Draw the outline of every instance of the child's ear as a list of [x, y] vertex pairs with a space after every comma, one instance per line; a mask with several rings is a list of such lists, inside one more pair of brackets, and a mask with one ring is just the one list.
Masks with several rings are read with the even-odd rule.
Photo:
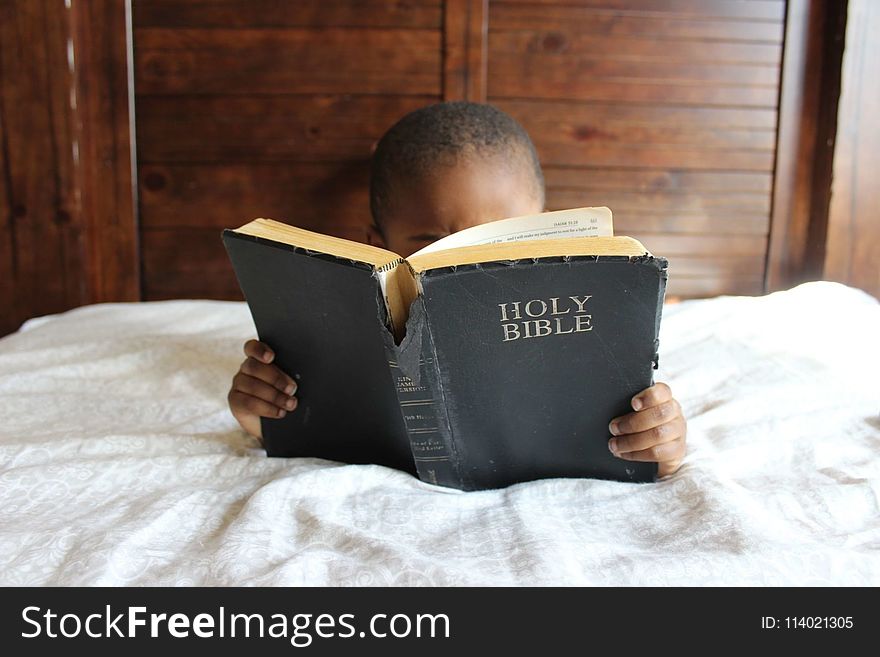
[[375, 224], [370, 224], [367, 228], [367, 244], [381, 248], [387, 248], [384, 239]]

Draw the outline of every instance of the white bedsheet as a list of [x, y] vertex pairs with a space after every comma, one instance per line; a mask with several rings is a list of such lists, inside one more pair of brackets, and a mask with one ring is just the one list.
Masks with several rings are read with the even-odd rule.
[[353, 466], [312, 459], [270, 459], [240, 430], [227, 409], [225, 395], [253, 326], [245, 304], [204, 301], [96, 305], [28, 322], [19, 332], [0, 340], [0, 583], [70, 585], [243, 584], [266, 585], [747, 584], [880, 585], [880, 392], [880, 304], [863, 292], [837, 284], [813, 283], [762, 298], [726, 297], [667, 306], [662, 327], [659, 379], [669, 382], [689, 417], [689, 454], [679, 474], [656, 484], [638, 485], [588, 480], [550, 480], [479, 493], [450, 492], [380, 466]]

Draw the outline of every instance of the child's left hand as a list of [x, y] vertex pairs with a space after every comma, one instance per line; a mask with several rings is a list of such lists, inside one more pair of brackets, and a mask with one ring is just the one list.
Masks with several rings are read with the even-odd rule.
[[657, 383], [632, 397], [631, 404], [635, 411], [613, 419], [609, 425], [609, 431], [614, 437], [609, 440], [609, 450], [619, 458], [632, 461], [658, 462], [658, 477], [663, 477], [678, 471], [686, 452], [686, 440], [687, 424], [680, 405], [673, 397], [670, 387], [664, 383]]

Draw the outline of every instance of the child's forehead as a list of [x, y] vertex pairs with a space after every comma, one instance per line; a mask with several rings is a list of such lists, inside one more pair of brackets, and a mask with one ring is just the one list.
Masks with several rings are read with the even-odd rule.
[[448, 232], [454, 232], [470, 226], [502, 218], [541, 211], [532, 173], [524, 166], [514, 166], [500, 158], [488, 157], [459, 159], [453, 164], [436, 167], [426, 175], [414, 176], [396, 187], [397, 192], [392, 206], [399, 210], [395, 213], [397, 220], [409, 226]]

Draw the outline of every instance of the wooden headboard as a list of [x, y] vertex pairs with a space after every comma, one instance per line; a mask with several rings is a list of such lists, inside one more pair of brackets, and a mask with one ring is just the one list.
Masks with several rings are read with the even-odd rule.
[[[221, 230], [263, 215], [351, 239], [363, 239], [368, 221], [368, 161], [375, 142], [402, 114], [428, 103], [456, 99], [492, 102], [518, 119], [533, 137], [546, 173], [548, 209], [605, 204], [614, 210], [616, 232], [636, 237], [670, 260], [669, 295], [758, 294], [820, 275], [827, 215], [833, 141], [845, 11], [818, 0], [410, 0], [401, 3], [378, 0], [148, 0], [77, 3], [62, 15], [50, 0], [1, 4], [5, 126], [3, 156], [11, 172], [2, 182], [23, 199], [40, 191], [16, 184], [17, 158], [31, 147], [29, 171], [55, 174], [42, 203], [13, 201], [4, 229], [18, 238], [11, 248], [68, 248], [61, 265], [48, 269], [18, 254], [11, 285], [0, 289], [12, 302], [6, 331], [28, 316], [94, 301], [188, 297], [234, 299], [241, 297], [219, 238]], [[26, 37], [39, 39], [49, 55], [42, 78], [15, 68], [15, 49], [34, 49]], [[17, 104], [22, 87], [37, 96], [48, 88], [48, 114], [27, 117]], [[28, 225], [21, 217], [23, 205], [41, 208], [46, 221]], [[55, 141], [25, 144], [16, 137], [44, 129]], [[45, 277], [36, 284], [27, 267]]]

